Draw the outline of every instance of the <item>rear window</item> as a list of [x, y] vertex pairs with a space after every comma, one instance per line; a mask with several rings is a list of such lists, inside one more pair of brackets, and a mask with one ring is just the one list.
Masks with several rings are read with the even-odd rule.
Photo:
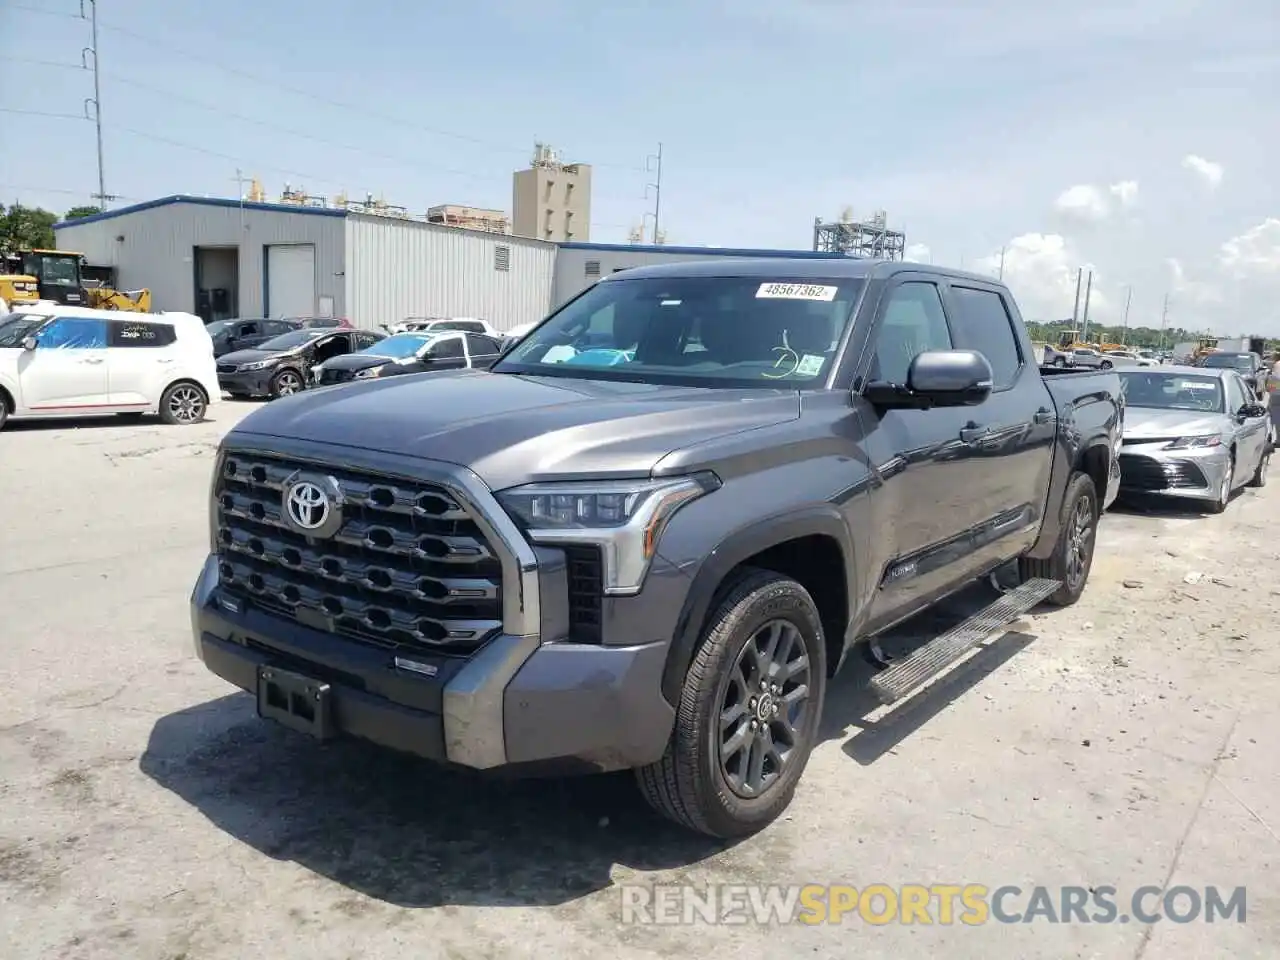
[[158, 348], [172, 345], [176, 339], [175, 328], [169, 324], [134, 321], [112, 321], [109, 325], [109, 333], [108, 346], [120, 348]]

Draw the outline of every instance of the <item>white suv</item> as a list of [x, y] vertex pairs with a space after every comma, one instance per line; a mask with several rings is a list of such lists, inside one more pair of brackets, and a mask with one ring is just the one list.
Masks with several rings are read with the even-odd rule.
[[199, 316], [183, 313], [141, 314], [73, 307], [41, 303], [0, 317], [0, 428], [10, 416], [16, 420], [115, 414], [157, 414], [168, 424], [194, 424], [204, 419], [209, 405], [220, 400], [212, 342]]

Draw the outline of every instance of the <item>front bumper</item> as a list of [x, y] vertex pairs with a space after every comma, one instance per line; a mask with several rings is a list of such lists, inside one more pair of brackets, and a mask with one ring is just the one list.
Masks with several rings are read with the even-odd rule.
[[[210, 671], [243, 690], [256, 693], [259, 667], [274, 666], [329, 683], [335, 731], [432, 760], [479, 769], [505, 768], [528, 773], [602, 772], [642, 766], [661, 758], [674, 723], [674, 710], [660, 693], [668, 640], [614, 647], [501, 633], [470, 658], [413, 656], [410, 669], [389, 650], [366, 646], [286, 620], [219, 593], [216, 557], [207, 558], [190, 601], [195, 653]], [[562, 632], [565, 578], [563, 564], [555, 569], [555, 551], [546, 551], [539, 604], [547, 636]], [[684, 575], [667, 572], [668, 582]]]
[[274, 367], [260, 370], [246, 371], [230, 373], [218, 371], [217, 376], [219, 385], [222, 390], [229, 393], [253, 396], [268, 396], [271, 391], [270, 383], [275, 371]]
[[1163, 442], [1149, 444], [1130, 442], [1123, 447], [1119, 459], [1121, 474], [1120, 489], [1124, 492], [1212, 501], [1217, 499], [1229, 462], [1226, 447], [1170, 450], [1163, 449]]

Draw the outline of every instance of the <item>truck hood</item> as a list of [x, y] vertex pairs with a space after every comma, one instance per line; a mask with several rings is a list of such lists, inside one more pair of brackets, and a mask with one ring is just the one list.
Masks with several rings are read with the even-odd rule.
[[1223, 414], [1198, 411], [1161, 409], [1126, 406], [1123, 436], [1126, 441], [1189, 436], [1206, 436], [1222, 433], [1228, 429], [1229, 419]]
[[579, 379], [537, 377], [464, 370], [410, 376], [297, 394], [271, 403], [248, 416], [227, 439], [252, 434], [319, 442], [452, 462], [470, 468], [495, 491], [527, 482], [589, 476], [594, 478], [646, 476], [670, 452], [726, 435], [798, 419], [800, 407], [798, 391], [700, 388]]

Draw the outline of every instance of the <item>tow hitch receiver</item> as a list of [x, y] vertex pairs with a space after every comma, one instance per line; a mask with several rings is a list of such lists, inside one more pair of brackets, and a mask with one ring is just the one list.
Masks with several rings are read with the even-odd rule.
[[270, 719], [320, 740], [327, 740], [333, 737], [331, 688], [329, 684], [271, 666], [264, 666], [259, 668], [257, 686], [257, 711], [260, 717]]

